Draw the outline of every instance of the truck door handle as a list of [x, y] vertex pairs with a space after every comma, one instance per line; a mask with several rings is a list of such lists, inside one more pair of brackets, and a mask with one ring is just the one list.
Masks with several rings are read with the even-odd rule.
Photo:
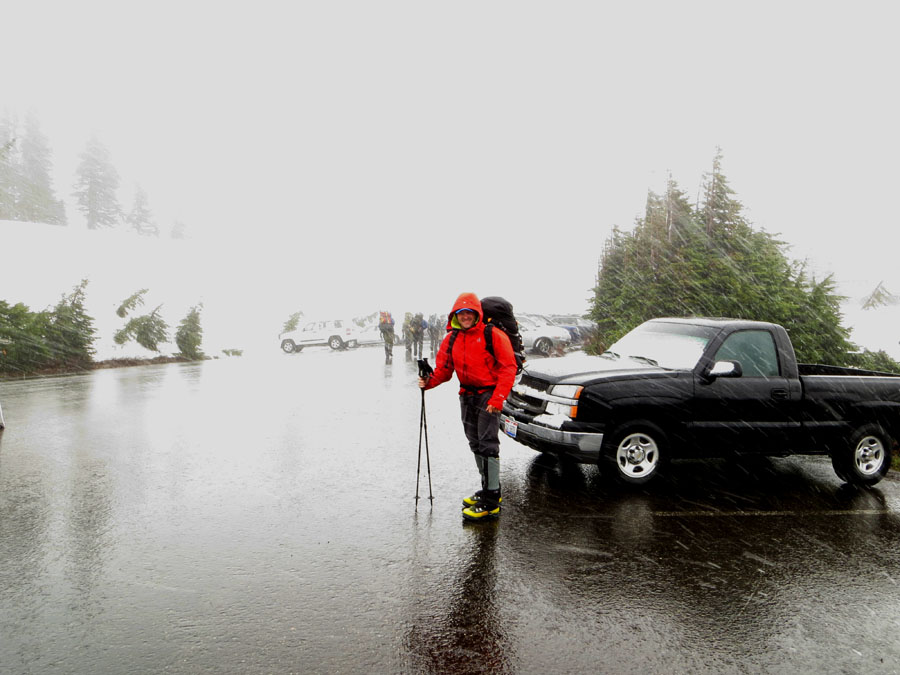
[[771, 390], [771, 398], [778, 400], [783, 400], [788, 399], [788, 391], [784, 389], [775, 389]]

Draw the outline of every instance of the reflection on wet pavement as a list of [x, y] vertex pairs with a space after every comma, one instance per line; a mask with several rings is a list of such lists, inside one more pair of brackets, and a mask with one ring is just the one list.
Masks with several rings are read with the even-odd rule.
[[900, 614], [900, 489], [891, 478], [870, 491], [841, 486], [826, 459], [764, 459], [679, 462], [656, 484], [640, 489], [617, 486], [601, 468], [563, 462], [502, 440], [503, 515], [500, 522], [465, 524], [458, 503], [478, 479], [460, 428], [455, 391], [449, 385], [427, 394], [434, 504], [414, 503], [420, 399], [413, 362], [385, 365], [379, 348], [347, 352], [310, 349], [290, 356], [108, 370], [70, 377], [0, 383], [6, 427], [0, 437], [0, 660], [7, 672], [587, 672], [894, 672], [900, 651], [895, 631]]

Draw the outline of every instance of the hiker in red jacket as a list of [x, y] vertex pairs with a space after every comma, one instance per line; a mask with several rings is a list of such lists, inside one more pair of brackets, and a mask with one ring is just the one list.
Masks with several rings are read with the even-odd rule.
[[486, 343], [481, 303], [475, 294], [463, 293], [458, 297], [448, 318], [447, 335], [442, 342], [436, 358], [436, 366], [432, 375], [427, 378], [419, 378], [419, 386], [426, 391], [450, 379], [455, 371], [460, 383], [460, 400], [463, 428], [481, 477], [481, 489], [463, 500], [463, 517], [470, 520], [492, 519], [499, 516], [501, 499], [499, 476], [499, 414], [515, 380], [517, 369], [515, 358], [509, 338], [502, 330], [491, 328], [492, 355]]

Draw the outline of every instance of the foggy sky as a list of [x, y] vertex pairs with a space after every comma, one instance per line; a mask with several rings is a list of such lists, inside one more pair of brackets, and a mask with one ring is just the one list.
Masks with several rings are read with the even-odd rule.
[[[163, 234], [176, 218], [186, 222], [216, 287], [232, 297], [268, 298], [278, 309], [387, 304], [440, 309], [462, 290], [510, 296], [524, 311], [585, 312], [602, 245], [614, 224], [629, 230], [650, 189], [662, 192], [668, 172], [693, 196], [719, 145], [724, 153], [724, 171], [752, 221], [793, 245], [791, 257], [809, 258], [815, 272], [835, 274], [845, 293], [862, 296], [880, 281], [900, 293], [896, 259], [897, 219], [892, 197], [899, 180], [896, 74], [899, 53], [888, 3], [858, 3], [844, 10], [811, 3], [761, 3], [739, 8], [716, 3], [634, 3], [609, 8], [593, 2], [533, 3], [249, 3], [236, 7], [204, 2], [147, 4], [35, 2], [6, 7], [0, 53], [0, 106], [21, 116], [33, 108], [54, 152], [56, 195], [66, 199], [71, 231], [85, 228], [70, 196], [78, 156], [93, 133], [106, 145], [122, 179], [122, 206], [129, 210], [135, 183], [142, 184]], [[50, 270], [62, 250], [41, 253]], [[0, 275], [5, 293], [14, 283]]]

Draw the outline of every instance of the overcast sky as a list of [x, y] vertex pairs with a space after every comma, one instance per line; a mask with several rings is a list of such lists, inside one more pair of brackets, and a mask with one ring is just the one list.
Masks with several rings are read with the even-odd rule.
[[647, 190], [663, 191], [668, 171], [693, 196], [719, 145], [724, 153], [724, 170], [752, 222], [792, 243], [791, 257], [808, 258], [816, 270], [834, 273], [850, 294], [864, 293], [882, 280], [899, 293], [897, 190], [900, 180], [897, 13], [892, 3], [554, 2], [246, 2], [30, 2], [4, 5], [0, 60], [0, 107], [21, 115], [33, 108], [54, 152], [57, 195], [66, 198], [71, 229], [85, 227], [70, 197], [77, 158], [91, 133], [106, 145], [122, 180], [122, 206], [130, 208], [134, 184], [141, 183], [164, 233], [176, 218], [185, 221], [196, 240], [217, 243], [205, 265], [239, 285], [270, 294], [273, 305], [317, 308], [338, 304], [431, 310], [448, 306], [459, 290], [506, 295], [522, 310], [584, 312], [603, 243], [614, 224], [627, 230], [643, 208]]

